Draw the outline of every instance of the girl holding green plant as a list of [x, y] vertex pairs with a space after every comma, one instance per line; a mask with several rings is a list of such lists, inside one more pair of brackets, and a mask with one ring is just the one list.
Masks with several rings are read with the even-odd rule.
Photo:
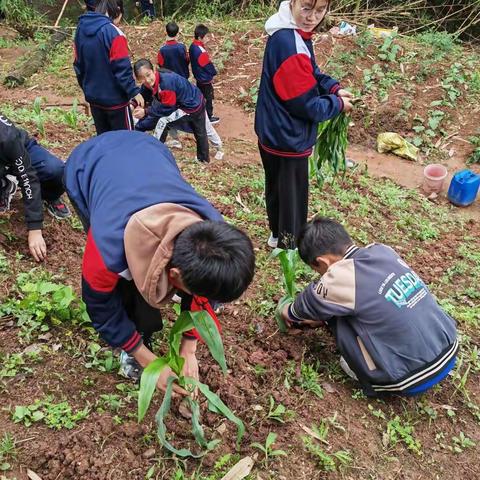
[[256, 110], [255, 129], [258, 137], [260, 153], [265, 172], [265, 193], [268, 218], [271, 234], [267, 244], [272, 247], [294, 248], [299, 231], [307, 219], [308, 203], [308, 159], [315, 144], [318, 124], [335, 117], [344, 111], [351, 111], [353, 94], [341, 88], [338, 81], [320, 72], [315, 60], [312, 41], [313, 34], [323, 20], [330, 6], [330, 0], [290, 0], [282, 2], [278, 12], [267, 20], [265, 27], [269, 37], [265, 50], [263, 68]]

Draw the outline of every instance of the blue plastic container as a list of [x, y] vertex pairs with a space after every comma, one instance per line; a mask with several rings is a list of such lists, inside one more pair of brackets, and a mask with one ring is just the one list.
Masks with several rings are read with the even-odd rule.
[[480, 175], [476, 174], [470, 170], [462, 170], [454, 175], [450, 184], [448, 192], [448, 198], [450, 202], [457, 206], [465, 207], [471, 204], [475, 201], [480, 185]]

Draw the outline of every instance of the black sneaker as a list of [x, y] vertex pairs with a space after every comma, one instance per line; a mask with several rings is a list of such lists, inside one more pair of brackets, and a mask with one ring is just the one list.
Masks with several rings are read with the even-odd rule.
[[220, 118], [215, 116], [213, 116], [210, 118], [210, 122], [212, 125], [217, 124], [220, 122]]
[[46, 206], [47, 210], [53, 217], [61, 220], [70, 217], [71, 213], [69, 209], [66, 204], [62, 200], [60, 196], [58, 199], [51, 201], [45, 201]]
[[0, 213], [6, 213], [10, 208], [11, 201], [16, 191], [18, 186], [18, 182], [16, 178], [10, 175], [0, 179]]

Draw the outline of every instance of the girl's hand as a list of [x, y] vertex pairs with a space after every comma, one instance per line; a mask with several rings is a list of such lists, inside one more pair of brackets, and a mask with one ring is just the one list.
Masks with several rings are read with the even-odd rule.
[[337, 93], [337, 96], [339, 96], [343, 98], [352, 98], [354, 97], [352, 93], [347, 90], [343, 89], [339, 89]]
[[140, 120], [141, 119], [145, 117], [145, 109], [139, 106], [133, 110], [133, 117]]
[[[172, 376], [176, 377], [171, 368], [167, 366], [161, 372], [157, 382], [157, 386], [161, 391], [165, 391], [167, 387], [168, 378]], [[189, 393], [177, 384], [173, 382], [173, 386], [172, 397], [174, 398], [180, 395], [188, 397]]]
[[134, 99], [140, 107], [144, 107], [145, 103], [143, 96], [139, 93], [134, 97], [133, 101]]
[[34, 259], [38, 262], [45, 260], [47, 252], [46, 244], [43, 237], [41, 230], [30, 230], [28, 233], [28, 243], [30, 252]]
[[353, 103], [351, 103], [351, 98], [349, 97], [341, 97], [344, 105], [343, 108], [343, 112], [350, 112], [353, 108]]

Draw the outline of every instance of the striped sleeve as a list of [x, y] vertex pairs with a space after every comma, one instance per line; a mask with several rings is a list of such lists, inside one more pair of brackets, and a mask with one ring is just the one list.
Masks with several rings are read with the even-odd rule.
[[104, 341], [115, 348], [120, 347], [128, 353], [132, 352], [142, 344], [142, 339], [133, 322], [128, 316], [123, 305], [122, 299], [117, 287], [119, 275], [108, 270], [96, 245], [91, 230], [88, 233], [82, 267], [82, 297], [93, 325]]

